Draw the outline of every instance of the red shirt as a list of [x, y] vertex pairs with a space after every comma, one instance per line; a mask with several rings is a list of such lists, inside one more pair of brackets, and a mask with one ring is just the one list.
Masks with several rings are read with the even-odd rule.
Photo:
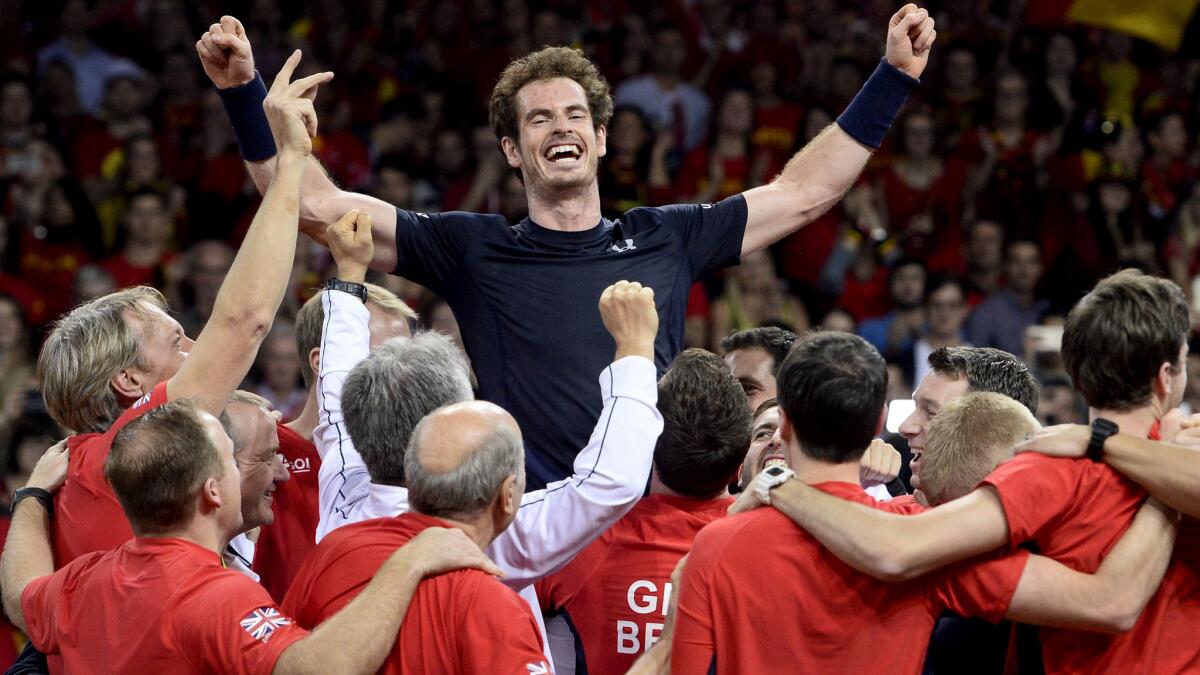
[[[1039, 552], [1081, 572], [1093, 573], [1130, 524], [1145, 496], [1145, 491], [1104, 464], [1085, 459], [1065, 460], [1026, 452], [1001, 465], [983, 481], [996, 490], [1004, 509], [1013, 545], [1036, 541]], [[1160, 674], [1200, 671], [1200, 640], [1196, 640], [1196, 628], [1200, 623], [1200, 537], [1195, 520], [1185, 519], [1179, 530], [1174, 556], [1159, 588], [1131, 631], [1118, 635], [1042, 628], [1041, 639], [1047, 673], [1123, 673], [1140, 672]]]
[[[1029, 556], [1028, 552], [967, 561], [905, 583], [884, 583], [853, 570], [783, 514], [773, 509], [760, 509], [712, 523], [697, 536], [684, 572], [671, 658], [673, 674], [707, 673], [713, 664], [720, 673], [920, 673], [931, 634], [937, 618], [945, 609], [998, 622], [1006, 611]], [[912, 514], [921, 508], [874, 501], [855, 484], [830, 482], [812, 486], [841, 498], [893, 513]]]
[[167, 382], [162, 382], [120, 416], [106, 432], [79, 434], [68, 439], [69, 463], [66, 484], [55, 494], [55, 517], [51, 522], [53, 530], [52, 543], [56, 565], [61, 568], [83, 554], [114, 549], [134, 536], [123, 510], [104, 475], [103, 468], [116, 434], [125, 425], [142, 414], [167, 402]]
[[280, 451], [291, 480], [276, 485], [273, 506], [274, 520], [271, 525], [263, 527], [255, 547], [254, 570], [260, 577], [260, 582], [277, 602], [281, 603], [306, 556], [316, 547], [316, 530], [319, 520], [318, 478], [320, 459], [314, 445], [283, 424], [277, 424]]
[[599, 675], [626, 673], [640, 653], [649, 649], [658, 638], [663, 626], [671, 592], [670, 576], [680, 558], [689, 551], [698, 532], [711, 522], [725, 517], [732, 498], [726, 497], [704, 501], [661, 495], [652, 495], [643, 499], [621, 520], [575, 557], [567, 567], [535, 584], [543, 611], [560, 610], [568, 616], [582, 646], [576, 653], [576, 664], [586, 663], [586, 672]]
[[140, 538], [129, 541], [114, 550], [85, 555], [55, 573], [33, 580], [21, 595], [21, 604], [32, 642], [43, 653], [62, 656], [67, 673], [271, 673], [280, 654], [308, 633], [283, 616], [265, 591], [246, 576], [223, 567], [218, 554], [186, 540], [173, 538]]
[[[490, 575], [470, 568], [422, 580], [410, 604], [395, 645], [381, 673], [486, 673], [527, 675], [548, 672], [539, 631], [528, 604]], [[304, 563], [283, 604], [285, 612], [305, 628], [314, 627], [352, 601], [394, 551], [427, 527], [450, 527], [445, 521], [412, 512], [395, 517], [369, 520], [342, 527], [325, 537]]]

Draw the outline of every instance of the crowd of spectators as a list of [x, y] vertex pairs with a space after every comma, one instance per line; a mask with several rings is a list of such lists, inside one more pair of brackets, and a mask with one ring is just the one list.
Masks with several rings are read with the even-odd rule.
[[[604, 215], [612, 217], [638, 205], [715, 201], [766, 182], [846, 105], [879, 59], [878, 30], [893, 10], [890, 3], [788, 2], [465, 2], [212, 2], [69, 0], [50, 3], [0, 2], [0, 409], [0, 447], [8, 448], [8, 473], [29, 471], [24, 441], [56, 435], [34, 388], [32, 358], [50, 321], [72, 305], [121, 287], [147, 283], [164, 290], [189, 336], [202, 327], [260, 198], [244, 169], [220, 102], [201, 71], [193, 45], [212, 17], [236, 11], [254, 41], [257, 65], [269, 81], [291, 49], [301, 47], [307, 72], [330, 69], [338, 75], [315, 99], [321, 124], [314, 152], [339, 184], [414, 211], [493, 211], [515, 221], [525, 217], [522, 182], [504, 163], [486, 121], [486, 99], [503, 65], [541, 45], [577, 45], [597, 64], [613, 86], [616, 107], [599, 176]], [[1078, 28], [1052, 30], [1025, 26], [1020, 2], [934, 2], [940, 48], [885, 144], [846, 199], [817, 221], [729, 272], [695, 285], [689, 310], [687, 343], [712, 349], [732, 331], [768, 324], [858, 331], [884, 353], [910, 392], [933, 348], [966, 344], [997, 347], [1026, 357], [1045, 384], [1043, 422], [1086, 418], [1056, 359], [1056, 324], [1084, 290], [1121, 265], [1171, 277], [1197, 303], [1200, 268], [1200, 150], [1195, 143], [1200, 53], [1169, 53], [1120, 33]], [[332, 269], [327, 251], [306, 241], [297, 250], [291, 289], [247, 385], [290, 417], [304, 405], [302, 363], [291, 344], [294, 314]], [[386, 282], [434, 328], [455, 331], [448, 305], [418, 286], [390, 277]], [[1195, 356], [1187, 403], [1200, 410], [1200, 356]]]

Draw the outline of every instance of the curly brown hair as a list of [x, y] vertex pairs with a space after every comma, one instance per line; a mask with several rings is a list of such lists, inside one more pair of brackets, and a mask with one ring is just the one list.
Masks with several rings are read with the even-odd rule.
[[489, 105], [489, 121], [498, 141], [506, 136], [516, 140], [519, 136], [515, 96], [521, 88], [531, 82], [559, 77], [564, 77], [574, 80], [584, 89], [595, 129], [607, 124], [612, 116], [613, 104], [608, 83], [593, 64], [579, 50], [567, 47], [547, 47], [513, 61], [505, 68], [493, 90]]

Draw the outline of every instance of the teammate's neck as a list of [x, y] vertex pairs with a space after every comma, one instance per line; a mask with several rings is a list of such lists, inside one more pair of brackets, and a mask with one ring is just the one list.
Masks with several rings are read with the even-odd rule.
[[568, 232], [577, 232], [591, 229], [597, 226], [601, 217], [598, 183], [593, 179], [590, 185], [568, 191], [546, 193], [533, 189], [528, 190], [529, 217], [538, 225], [547, 229]]
[[691, 496], [680, 493], [666, 486], [658, 476], [656, 468], [652, 468], [649, 492], [652, 495], [660, 495], [682, 499], [693, 499], [697, 501], [707, 501], [707, 499], [716, 499], [729, 496], [728, 489], [722, 490], [719, 494], [713, 495], [705, 500], [701, 500]]
[[472, 519], [459, 519], [439, 518], [451, 526], [461, 530], [482, 550], [486, 549], [498, 534], [486, 513]]
[[196, 516], [183, 526], [171, 530], [151, 534], [135, 533], [138, 538], [151, 539], [161, 539], [174, 538], [188, 541], [214, 553], [220, 556], [232, 538], [235, 534], [221, 533], [219, 525], [215, 519]]
[[315, 428], [319, 421], [319, 410], [316, 397], [316, 389], [315, 384], [309, 390], [305, 406], [299, 415], [293, 420], [284, 425], [306, 440], [312, 441]]
[[841, 482], [859, 485], [859, 464], [857, 460], [851, 462], [839, 463], [826, 462], [809, 457], [800, 452], [790, 452], [789, 457], [789, 464], [798, 479], [811, 485], [829, 482]]
[[1091, 408], [1089, 411], [1090, 419], [1102, 418], [1107, 419], [1117, 424], [1121, 432], [1143, 438], [1148, 437], [1151, 429], [1166, 412], [1157, 410], [1157, 404], [1153, 404], [1131, 411], [1121, 412]]

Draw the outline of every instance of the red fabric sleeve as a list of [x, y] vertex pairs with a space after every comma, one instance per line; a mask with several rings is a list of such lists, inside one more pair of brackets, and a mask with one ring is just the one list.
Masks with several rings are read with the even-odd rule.
[[479, 573], [475, 593], [462, 595], [466, 600], [458, 609], [461, 662], [465, 672], [494, 673], [498, 675], [530, 675], [536, 673], [549, 674], [550, 668], [546, 662], [539, 630], [530, 608], [518, 595], [495, 580]]
[[1030, 555], [1025, 549], [965, 561], [947, 568], [940, 572], [932, 588], [935, 607], [939, 610], [948, 609], [961, 615], [979, 617], [994, 623], [1000, 621], [1006, 614]]
[[[728, 540], [729, 528], [710, 525], [699, 532], [694, 542], [680, 582], [676, 619], [671, 655], [671, 672], [680, 674], [697, 673], [708, 673], [714, 656], [715, 642], [713, 635], [712, 606], [713, 590], [711, 586], [712, 575]], [[718, 521], [715, 525], [724, 526], [728, 524]]]
[[245, 674], [271, 674], [280, 655], [295, 642], [306, 637], [309, 633], [283, 614], [262, 587], [237, 572], [221, 570], [196, 584], [194, 590], [178, 598], [176, 607], [170, 613], [171, 631], [179, 650], [197, 671]]
[[1057, 459], [1033, 453], [1023, 453], [999, 466], [981, 483], [995, 489], [1002, 504], [1009, 530], [1011, 544], [1015, 547], [1025, 542], [1035, 540], [1044, 529], [1058, 521], [1062, 514], [1066, 513], [1076, 501], [1076, 492], [1079, 481], [1074, 470], [1074, 463], [1082, 460]]

